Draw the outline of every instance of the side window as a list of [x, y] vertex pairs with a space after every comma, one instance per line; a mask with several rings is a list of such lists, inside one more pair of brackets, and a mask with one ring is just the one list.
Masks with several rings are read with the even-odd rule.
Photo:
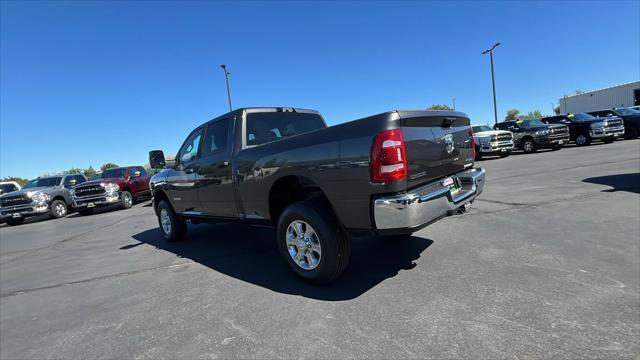
[[228, 136], [230, 120], [228, 119], [223, 119], [209, 125], [206, 132], [204, 143], [203, 152], [203, 156], [220, 151], [223, 151], [227, 149]]
[[80, 175], [76, 175], [75, 177], [76, 181], [76, 184], [80, 184], [86, 182], [86, 178], [84, 176]]
[[495, 125], [495, 128], [499, 130], [506, 130], [507, 128], [506, 124], [504, 123], [499, 123]]
[[147, 174], [146, 170], [142, 167], [138, 166], [140, 167], [136, 167], [136, 171], [139, 171], [141, 176], [146, 176]]
[[75, 176], [66, 176], [64, 179], [63, 187], [68, 188], [75, 186], [72, 184], [72, 180], [75, 180]]
[[132, 167], [131, 167], [127, 169], [127, 176], [131, 177], [132, 179], [135, 175], [136, 168]]
[[202, 129], [198, 129], [196, 132], [192, 133], [179, 151], [178, 156], [179, 162], [185, 162], [189, 161], [197, 156], [199, 150], [202, 133]]

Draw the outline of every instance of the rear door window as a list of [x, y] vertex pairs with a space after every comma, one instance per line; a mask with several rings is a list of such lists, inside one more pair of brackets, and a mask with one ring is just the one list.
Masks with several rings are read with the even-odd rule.
[[203, 152], [203, 156], [218, 152], [227, 150], [228, 137], [230, 120], [227, 118], [225, 118], [209, 125], [206, 132], [204, 143]]
[[313, 113], [281, 112], [261, 112], [259, 113], [248, 113], [246, 119], [246, 144], [249, 146], [259, 145], [284, 138], [320, 129], [327, 127], [319, 114]]

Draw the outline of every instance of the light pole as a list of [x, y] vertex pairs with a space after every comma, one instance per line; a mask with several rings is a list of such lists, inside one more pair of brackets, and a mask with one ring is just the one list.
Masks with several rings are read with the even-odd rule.
[[230, 73], [227, 71], [226, 67], [227, 66], [223, 64], [219, 66], [223, 69], [223, 70], [225, 74], [227, 91], [228, 96], [229, 108], [230, 113], [232, 110], [232, 105], [230, 91], [229, 81], [229, 77]]
[[494, 73], [493, 54], [493, 50], [502, 43], [498, 42], [491, 48], [481, 53], [483, 54], [490, 53], [491, 71], [492, 79], [493, 91], [494, 113], [494, 118], [496, 125], [498, 121], [497, 113], [496, 96], [495, 82]]

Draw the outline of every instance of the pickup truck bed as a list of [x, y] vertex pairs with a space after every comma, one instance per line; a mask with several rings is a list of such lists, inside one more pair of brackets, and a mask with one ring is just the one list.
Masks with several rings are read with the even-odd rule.
[[[190, 134], [182, 148], [188, 150], [189, 141], [203, 135], [205, 146], [199, 139], [194, 157], [182, 162], [183, 150], [178, 153], [176, 165], [157, 174], [151, 180], [151, 186], [162, 229], [162, 209], [159, 202], [165, 201], [170, 221], [242, 221], [275, 225], [285, 244], [287, 227], [281, 223], [291, 205], [306, 206], [311, 213], [322, 207], [322, 217], [332, 216], [330, 227], [340, 229], [338, 236], [348, 237], [348, 233], [363, 232], [387, 234], [409, 234], [449, 213], [463, 208], [482, 192], [484, 181], [484, 170], [473, 168], [474, 146], [468, 116], [458, 112], [428, 111], [392, 111], [326, 128], [319, 113], [311, 110], [272, 108], [251, 108], [237, 110], [217, 118], [199, 127]], [[332, 280], [337, 274], [313, 274], [314, 270], [297, 267], [293, 269], [300, 275], [311, 280]], [[154, 151], [150, 155], [150, 163], [159, 167], [164, 163], [164, 154]], [[182, 224], [172, 233], [163, 232], [167, 240], [179, 240], [174, 237], [182, 228]], [[317, 219], [308, 219], [307, 224], [315, 230], [328, 224], [309, 224]], [[216, 152], [207, 155], [208, 143], [215, 143]], [[208, 141], [208, 135], [218, 132], [217, 140]], [[227, 134], [218, 129], [228, 123]], [[294, 131], [297, 126], [307, 131]], [[226, 148], [217, 149], [222, 142]]]

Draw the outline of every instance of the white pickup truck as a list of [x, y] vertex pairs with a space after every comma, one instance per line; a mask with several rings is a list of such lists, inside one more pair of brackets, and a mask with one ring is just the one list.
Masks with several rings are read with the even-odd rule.
[[471, 125], [474, 133], [476, 148], [476, 156], [475, 160], [481, 160], [484, 155], [497, 155], [501, 157], [508, 157], [514, 148], [513, 136], [510, 131], [500, 130], [495, 130], [491, 127], [487, 125]]

